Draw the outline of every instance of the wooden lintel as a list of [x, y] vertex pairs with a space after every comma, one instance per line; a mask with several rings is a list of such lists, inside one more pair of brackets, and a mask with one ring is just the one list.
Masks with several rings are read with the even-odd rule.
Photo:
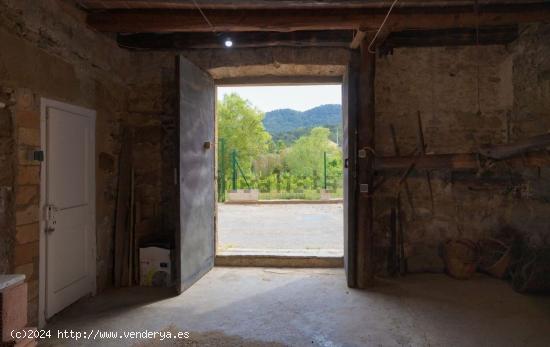
[[[378, 171], [403, 170], [409, 166], [412, 160], [414, 160], [416, 169], [436, 170], [447, 169], [458, 171], [474, 171], [481, 168], [482, 161], [479, 160], [479, 154], [469, 153], [467, 154], [450, 154], [430, 155], [414, 157], [377, 157], [375, 160], [375, 169]], [[543, 152], [529, 153], [523, 156], [519, 156], [505, 160], [507, 165], [518, 168], [527, 167], [550, 167], [550, 155]]]
[[[340, 9], [311, 9], [279, 10], [204, 10], [207, 16], [217, 32], [268, 31], [284, 32], [310, 30], [378, 30], [385, 16], [385, 10], [368, 8], [352, 9], [338, 8]], [[494, 26], [546, 21], [550, 20], [550, 3], [542, 2], [537, 4], [509, 4], [480, 6], [480, 15], [475, 13], [472, 6], [427, 7], [396, 9], [388, 19], [386, 26], [390, 31], [433, 29], [466, 28], [480, 26]], [[89, 25], [100, 31], [133, 33], [146, 32], [208, 32], [213, 30], [197, 10], [152, 10], [122, 10], [95, 12], [89, 14], [87, 20]]]
[[272, 47], [276, 46], [281, 47], [347, 47], [354, 33], [351, 30], [336, 31], [304, 31], [284, 33], [278, 32], [246, 32], [234, 33], [231, 35], [218, 35], [211, 32], [203, 33], [169, 33], [161, 34], [153, 33], [119, 34], [117, 39], [119, 46], [130, 49], [141, 50], [170, 50], [193, 49], [218, 49], [225, 48], [224, 41], [229, 38], [233, 41], [233, 48], [249, 48]]
[[[387, 9], [389, 5], [389, 0], [279, 0], [195, 0], [202, 9], [270, 9], [274, 10], [287, 9], [354, 8], [376, 8]], [[174, 9], [196, 9], [195, 1], [191, 0], [75, 0], [83, 8], [90, 10], [127, 9], [149, 9], [153, 8]], [[433, 6], [471, 6], [473, 0], [399, 0], [399, 7], [404, 8], [424, 6], [428, 5]], [[513, 2], [526, 4], [539, 2], [536, 0], [479, 0], [485, 3]]]
[[414, 30], [395, 32], [390, 34], [387, 39], [382, 45], [381, 50], [382, 53], [389, 53], [393, 48], [404, 47], [432, 47], [445, 46], [482, 45], [507, 44], [516, 40], [519, 34], [517, 25], [509, 25], [505, 26], [485, 27], [479, 29], [479, 36], [474, 27], [469, 28], [431, 30]]

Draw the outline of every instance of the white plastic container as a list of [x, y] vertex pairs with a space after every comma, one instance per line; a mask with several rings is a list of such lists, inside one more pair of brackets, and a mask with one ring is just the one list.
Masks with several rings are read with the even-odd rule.
[[143, 248], [140, 248], [139, 256], [140, 262], [140, 286], [167, 287], [171, 285], [171, 260], [170, 250], [168, 249], [157, 247], [147, 247]]

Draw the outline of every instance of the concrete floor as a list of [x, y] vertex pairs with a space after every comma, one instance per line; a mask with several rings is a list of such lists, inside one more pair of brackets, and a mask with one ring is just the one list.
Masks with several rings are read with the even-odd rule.
[[343, 253], [343, 206], [341, 202], [332, 204], [268, 204], [250, 205], [218, 204], [218, 254], [262, 254], [318, 256], [330, 256], [341, 257]]
[[[264, 346], [266, 341], [295, 346], [550, 346], [550, 298], [516, 294], [506, 282], [480, 275], [469, 281], [455, 280], [441, 274], [409, 275], [401, 279], [381, 280], [377, 288], [370, 291], [351, 290], [346, 287], [344, 272], [340, 269], [297, 269], [223, 268], [217, 267], [182, 295], [174, 297], [166, 290], [147, 288], [133, 288], [114, 290], [76, 304], [54, 318], [46, 328], [56, 334], [57, 329], [71, 329], [82, 332], [94, 329], [122, 331], [159, 330], [186, 331], [203, 343], [192, 345], [227, 346]], [[102, 346], [137, 345], [141, 346], [174, 345], [122, 339], [116, 340], [65, 340], [61, 342], [71, 346], [92, 345]], [[44, 341], [44, 345], [55, 345], [61, 341]]]

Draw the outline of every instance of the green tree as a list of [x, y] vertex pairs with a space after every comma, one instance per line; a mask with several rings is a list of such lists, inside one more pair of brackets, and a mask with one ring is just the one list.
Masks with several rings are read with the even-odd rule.
[[224, 96], [222, 101], [217, 103], [218, 137], [225, 140], [225, 174], [226, 178], [231, 177], [231, 151], [237, 150], [238, 161], [240, 165], [245, 172], [250, 172], [253, 160], [257, 158], [262, 154], [266, 153], [271, 143], [271, 137], [264, 127], [263, 122], [264, 113], [257, 109], [252, 104], [235, 93]]
[[334, 142], [329, 140], [330, 130], [326, 128], [318, 127], [312, 129], [308, 135], [301, 137], [290, 147], [286, 150], [285, 159], [286, 164], [292, 174], [298, 176], [304, 177], [321, 178], [323, 175], [324, 152], [327, 152], [330, 161], [337, 161], [332, 164], [342, 170], [341, 161], [341, 152]]

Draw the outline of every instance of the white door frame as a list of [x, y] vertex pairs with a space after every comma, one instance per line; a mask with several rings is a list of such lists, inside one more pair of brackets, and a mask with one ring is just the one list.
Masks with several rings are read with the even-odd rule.
[[47, 138], [46, 119], [48, 108], [54, 108], [83, 116], [89, 118], [91, 123], [91, 137], [90, 156], [92, 172], [90, 172], [89, 186], [90, 196], [90, 220], [91, 226], [89, 235], [92, 247], [92, 252], [90, 252], [90, 269], [92, 277], [90, 292], [92, 295], [96, 295], [96, 215], [95, 211], [96, 205], [95, 176], [96, 161], [95, 156], [95, 137], [96, 111], [89, 109], [53, 100], [45, 98], [41, 98], [41, 113], [40, 118], [41, 140], [41, 148], [44, 152], [44, 160], [41, 164], [40, 177], [40, 194], [39, 217], [39, 315], [38, 320], [40, 329], [44, 326], [46, 322], [46, 251], [45, 211], [46, 197], [47, 150]]

